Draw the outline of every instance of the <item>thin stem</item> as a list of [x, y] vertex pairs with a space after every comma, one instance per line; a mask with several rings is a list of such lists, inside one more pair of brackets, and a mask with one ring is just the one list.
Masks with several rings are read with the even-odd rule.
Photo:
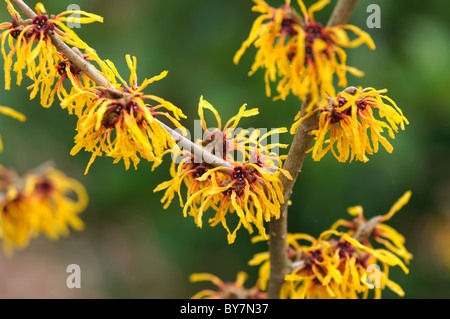
[[[304, 120], [297, 129], [292, 142], [286, 159], [283, 166], [292, 176], [292, 180], [287, 179], [284, 175], [280, 178], [284, 187], [284, 204], [281, 205], [280, 212], [280, 218], [272, 220], [269, 224], [269, 248], [271, 271], [268, 289], [268, 298], [272, 299], [279, 298], [279, 293], [284, 280], [284, 277], [288, 266], [286, 254], [287, 248], [286, 240], [287, 232], [287, 215], [289, 202], [295, 183], [300, 172], [305, 158], [306, 153], [312, 141], [313, 137], [310, 132], [317, 128], [318, 119], [317, 114]], [[301, 117], [306, 115], [305, 109], [309, 102], [305, 101], [301, 109]]]
[[357, 241], [362, 242], [363, 242], [368, 239], [373, 232], [375, 228], [381, 220], [382, 216], [379, 215], [372, 218], [359, 227], [353, 236]]
[[[106, 88], [110, 87], [109, 81], [101, 74], [87, 61], [82, 58], [77, 52], [78, 51], [72, 49], [61, 40], [57, 35], [52, 32], [48, 32], [54, 46], [75, 66], [98, 85]], [[234, 167], [230, 163], [215, 155], [209, 152], [202, 147], [194, 143], [163, 123], [159, 120], [155, 118], [155, 119], [165, 130], [169, 132], [181, 149], [187, 150], [193, 154], [197, 161], [203, 161], [215, 167], [220, 166], [231, 168]], [[11, 0], [11, 3], [15, 5], [21, 12], [29, 18], [32, 19], [38, 15], [22, 0]], [[110, 90], [114, 90], [111, 87]]]
[[353, 11], [358, 4], [359, 0], [339, 0], [336, 5], [333, 11], [327, 24], [328, 27], [336, 26], [337, 25], [346, 24], [349, 20]]
[[[216, 156], [201, 146], [194, 143], [180, 134], [163, 123], [156, 119], [154, 119], [158, 121], [161, 126], [169, 132], [177, 143], [180, 148], [187, 151], [194, 155], [194, 159], [196, 163], [205, 162], [212, 166], [217, 167], [222, 167], [233, 168], [234, 166], [230, 163], [217, 156]], [[223, 172], [227, 173], [227, 170], [223, 170]]]
[[[270, 265], [270, 277], [268, 289], [268, 298], [273, 299], [279, 298], [280, 292], [288, 266], [286, 253], [287, 249], [286, 237], [287, 235], [287, 214], [289, 202], [295, 183], [300, 172], [305, 158], [305, 154], [311, 144], [313, 137], [310, 132], [318, 127], [318, 114], [316, 114], [304, 120], [297, 129], [292, 142], [286, 159], [283, 168], [289, 171], [293, 178], [289, 180], [283, 176], [280, 178], [284, 187], [284, 203], [281, 207], [280, 215], [280, 219], [272, 219], [269, 224], [269, 243]], [[339, 0], [336, 5], [328, 22], [329, 27], [347, 23], [359, 0]], [[301, 110], [301, 117], [305, 116], [305, 102]]]

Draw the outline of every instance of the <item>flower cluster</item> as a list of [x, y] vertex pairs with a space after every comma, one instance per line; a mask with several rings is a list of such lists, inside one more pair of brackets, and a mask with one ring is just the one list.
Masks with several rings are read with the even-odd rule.
[[296, 129], [304, 119], [320, 111], [318, 128], [310, 133], [315, 137], [315, 143], [311, 150], [313, 159], [318, 162], [330, 150], [339, 162], [346, 162], [349, 158], [364, 162], [369, 160], [365, 153], [370, 154], [378, 152], [379, 142], [390, 154], [394, 148], [382, 134], [386, 129], [390, 138], [395, 139], [394, 132], [398, 132], [399, 128], [403, 131], [408, 121], [392, 99], [384, 94], [387, 90], [376, 90], [372, 88], [350, 87], [338, 94], [336, 98], [330, 99], [328, 104], [318, 108], [297, 121], [293, 126], [292, 131]]
[[[217, 213], [209, 219], [211, 227], [221, 223], [228, 233], [228, 243], [234, 243], [236, 236], [236, 232], [242, 225], [252, 234], [254, 225], [262, 236], [266, 236], [264, 222], [279, 218], [280, 212], [280, 206], [284, 201], [280, 174], [284, 174], [287, 178], [291, 178], [290, 174], [281, 168], [283, 156], [279, 156], [271, 150], [276, 147], [286, 147], [286, 145], [276, 143], [267, 145], [267, 137], [275, 133], [286, 132], [286, 129], [279, 129], [263, 134], [258, 130], [251, 132], [242, 129], [235, 135], [235, 130], [241, 118], [257, 114], [257, 109], [246, 110], [246, 105], [242, 106], [238, 114], [230, 119], [226, 125], [222, 128], [221, 120], [215, 108], [201, 97], [199, 105], [199, 113], [204, 130], [209, 138], [198, 142], [217, 156], [224, 159], [230, 165], [213, 167], [205, 161], [198, 161], [191, 152], [177, 152], [171, 168], [172, 180], [159, 184], [154, 191], [166, 190], [161, 202], [166, 202], [165, 209], [170, 204], [177, 192], [184, 216], [191, 215], [198, 227], [202, 227], [204, 214], [210, 207]], [[209, 110], [216, 116], [218, 128], [214, 130], [208, 130], [203, 114], [205, 109]], [[229, 218], [228, 214], [236, 213], [239, 219], [237, 226], [232, 232], [228, 225]], [[181, 188], [184, 183], [187, 188], [187, 198], [186, 202], [182, 199]], [[238, 161], [233, 157], [237, 152], [241, 157]]]
[[[331, 0], [320, 0], [307, 9], [302, 0], [297, 0], [303, 16], [301, 17], [290, 4], [291, 0], [285, 0], [285, 4], [277, 8], [270, 7], [264, 0], [254, 0], [255, 4], [252, 10], [261, 14], [255, 21], [248, 37], [234, 56], [234, 62], [237, 64], [247, 48], [253, 44], [257, 49], [255, 60], [249, 73], [251, 75], [261, 68], [265, 69], [266, 95], [271, 96], [270, 82], [278, 82], [276, 89], [278, 93], [278, 98], [285, 99], [290, 92], [305, 101], [309, 97], [308, 111], [327, 96], [335, 96], [333, 77], [337, 75], [339, 86], [343, 87], [347, 86], [346, 72], [362, 77], [363, 72], [346, 65], [346, 53], [343, 48], [353, 48], [365, 44], [371, 49], [375, 49], [375, 45], [369, 35], [355, 26], [351, 25], [325, 26], [315, 21], [314, 14], [328, 4]], [[347, 33], [347, 29], [356, 35], [355, 39], [351, 40]]]
[[[353, 221], [339, 220], [329, 230], [325, 231], [316, 239], [310, 235], [302, 234], [288, 234], [287, 240], [288, 246], [287, 255], [290, 261], [290, 270], [286, 277], [280, 293], [280, 298], [361, 298], [367, 298], [371, 289], [375, 289], [375, 298], [381, 298], [381, 290], [387, 287], [400, 296], [404, 296], [404, 292], [399, 285], [389, 279], [389, 267], [399, 266], [407, 275], [409, 271], [405, 264], [413, 257], [404, 246], [405, 238], [394, 229], [382, 223], [388, 220], [407, 203], [411, 195], [409, 190], [396, 202], [387, 214], [375, 217], [367, 221], [363, 215], [362, 207], [358, 206], [349, 208], [348, 212], [352, 215], [356, 216]], [[264, 252], [256, 255], [248, 264], [253, 265], [261, 265], [259, 273], [261, 289], [265, 290], [269, 276], [270, 267], [268, 253]], [[345, 232], [336, 230], [343, 226], [349, 229]], [[383, 248], [374, 248], [375, 243], [381, 244]]]
[[[62, 88], [62, 82], [68, 72], [74, 77], [78, 77], [79, 71], [72, 67], [67, 60], [52, 43], [52, 38], [56, 37], [68, 45], [75, 47], [79, 51], [89, 49], [88, 45], [79, 38], [73, 30], [66, 26], [65, 22], [74, 20], [73, 15], [80, 16], [75, 20], [79, 23], [103, 22], [103, 18], [97, 15], [78, 10], [72, 11], [65, 11], [57, 15], [48, 16], [42, 3], [38, 3], [35, 7], [37, 14], [33, 19], [22, 19], [19, 13], [15, 10], [10, 1], [6, 0], [8, 10], [12, 18], [12, 22], [0, 23], [0, 31], [5, 30], [0, 34], [1, 44], [1, 51], [4, 58], [5, 89], [10, 89], [11, 81], [11, 70], [17, 74], [16, 84], [21, 85], [24, 69], [26, 75], [35, 83], [27, 88], [32, 90], [29, 98], [34, 98], [40, 89], [41, 104], [46, 108], [52, 105], [55, 93], [66, 93]], [[56, 87], [52, 88], [56, 80]], [[10, 50], [7, 54], [6, 47]]]
[[195, 273], [190, 276], [190, 282], [208, 281], [212, 282], [217, 287], [217, 291], [209, 289], [203, 290], [195, 294], [191, 299], [266, 299], [266, 293], [262, 292], [259, 287], [258, 282], [254, 287], [247, 289], [243, 286], [247, 278], [247, 274], [244, 272], [239, 272], [237, 275], [236, 282], [230, 283], [222, 281], [221, 279], [214, 275], [206, 273]]
[[14, 171], [0, 167], [0, 235], [5, 253], [11, 255], [14, 248], [25, 248], [31, 239], [43, 233], [51, 239], [55, 240], [62, 236], [68, 236], [70, 227], [78, 231], [83, 229], [84, 225], [78, 215], [86, 208], [88, 200], [85, 188], [77, 181], [68, 177], [56, 169], [48, 167], [37, 169], [31, 172], [22, 178], [18, 177]]
[[[49, 68], [47, 73], [38, 73], [34, 80], [34, 83], [27, 88], [31, 90], [30, 99], [33, 99], [40, 91], [40, 101], [42, 106], [48, 108], [54, 103], [56, 94], [60, 102], [69, 96], [72, 96], [77, 93], [79, 88], [93, 86], [94, 82], [88, 77], [60, 52], [58, 52], [57, 58], [57, 63], [54, 68]], [[71, 48], [81, 57], [85, 60], [91, 62], [95, 62], [100, 65], [103, 63], [94, 50], [89, 48], [85, 49], [85, 53], [83, 55], [76, 47]], [[69, 114], [76, 112], [80, 112], [85, 105], [86, 103], [86, 97], [82, 96], [78, 96], [75, 107], [67, 107]], [[67, 86], [69, 86], [70, 90], [67, 90]], [[78, 117], [81, 113], [76, 113]]]
[[[23, 122], [27, 119], [26, 118], [23, 114], [16, 111], [8, 107], [2, 106], [0, 106], [0, 114], [4, 114], [14, 118], [22, 122]], [[0, 135], [0, 153], [3, 149], [3, 143]]]
[[[184, 131], [184, 127], [179, 123], [180, 118], [185, 117], [181, 110], [169, 102], [157, 96], [143, 93], [143, 91], [148, 85], [165, 77], [168, 71], [163, 72], [159, 75], [145, 80], [139, 85], [137, 80], [136, 71], [137, 65], [136, 58], [127, 55], [126, 60], [131, 73], [128, 83], [121, 77], [113, 63], [107, 60], [103, 66], [105, 70], [103, 74], [112, 86], [108, 87], [94, 86], [79, 87], [74, 83], [74, 92], [66, 97], [61, 103], [62, 107], [74, 110], [75, 114], [79, 114], [75, 139], [75, 145], [71, 151], [72, 156], [76, 154], [82, 149], [92, 153], [91, 159], [86, 169], [86, 173], [96, 157], [104, 154], [115, 159], [114, 164], [122, 159], [127, 170], [131, 160], [136, 168], [140, 160], [139, 156], [154, 163], [154, 167], [160, 164], [166, 149], [174, 146], [175, 142], [169, 132], [165, 130], [155, 118], [157, 116], [164, 116], [176, 126]], [[147, 100], [154, 101], [155, 105], [148, 104]], [[81, 98], [83, 103], [79, 103]]]

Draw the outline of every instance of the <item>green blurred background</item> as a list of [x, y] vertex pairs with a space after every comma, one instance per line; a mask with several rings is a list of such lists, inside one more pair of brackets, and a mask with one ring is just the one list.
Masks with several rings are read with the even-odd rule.
[[[26, 80], [22, 85], [0, 93], [0, 105], [9, 105], [27, 116], [26, 124], [0, 116], [0, 131], [6, 148], [0, 155], [0, 163], [21, 173], [48, 160], [54, 160], [59, 168], [85, 185], [90, 195], [90, 205], [82, 215], [86, 229], [56, 243], [43, 238], [34, 239], [26, 250], [16, 252], [11, 260], [0, 254], [0, 298], [186, 298], [211, 285], [200, 283], [190, 284], [187, 277], [193, 272], [210, 272], [227, 281], [234, 281], [237, 272], [243, 270], [249, 273], [248, 285], [254, 283], [258, 269], [246, 265], [254, 254], [267, 249], [265, 243], [250, 244], [250, 235], [242, 228], [234, 245], [227, 245], [225, 230], [220, 226], [197, 228], [191, 218], [184, 218], [176, 200], [166, 211], [160, 203], [161, 193], [153, 194], [155, 186], [169, 178], [169, 160], [152, 172], [148, 164], [142, 160], [137, 170], [125, 170], [122, 163], [113, 164], [110, 158], [97, 158], [87, 176], [82, 175], [91, 154], [81, 152], [74, 157], [69, 155], [75, 133], [76, 117], [70, 116], [55, 103], [50, 110], [42, 108], [37, 100], [29, 101]], [[412, 200], [388, 223], [406, 236], [406, 246], [414, 256], [408, 276], [398, 269], [392, 269], [391, 278], [403, 287], [407, 298], [450, 298], [450, 111], [450, 30], [447, 14], [450, 2], [416, 0], [412, 1], [362, 0], [349, 21], [371, 34], [377, 46], [376, 52], [364, 47], [348, 50], [348, 64], [367, 72], [364, 78], [349, 78], [349, 84], [386, 88], [411, 123], [393, 139], [394, 152], [390, 155], [383, 148], [366, 163], [339, 163], [329, 154], [318, 163], [308, 156], [293, 194], [289, 217], [289, 232], [305, 232], [316, 236], [339, 218], [350, 218], [345, 212], [348, 206], [363, 205], [367, 217], [386, 213], [394, 202], [407, 190], [412, 190]], [[250, 48], [237, 67], [232, 62], [232, 57], [247, 36], [256, 14], [251, 12], [252, 1], [248, 0], [221, 1], [217, 0], [173, 0], [93, 1], [76, 1], [82, 10], [99, 14], [105, 18], [104, 24], [83, 25], [77, 33], [104, 58], [112, 59], [125, 78], [129, 75], [125, 60], [126, 53], [138, 58], [138, 76], [142, 79], [170, 70], [166, 78], [150, 86], [146, 92], [161, 96], [183, 109], [188, 118], [182, 123], [192, 129], [201, 94], [219, 110], [223, 120], [233, 116], [244, 102], [261, 110], [258, 117], [241, 120], [242, 127], [289, 127], [300, 105], [295, 98], [274, 102], [264, 94], [263, 71], [258, 71], [251, 79], [247, 75], [256, 50]], [[73, 263], [81, 265], [82, 289], [66, 288], [66, 266]], [[381, 6], [381, 29], [366, 28], [367, 6], [372, 2]], [[75, 0], [43, 1], [49, 13], [63, 12]], [[326, 21], [332, 9], [331, 4], [315, 17], [320, 21]], [[3, 4], [0, 10], [0, 21], [11, 21]], [[386, 289], [382, 295], [391, 299], [397, 296]], [[282, 140], [288, 142], [292, 139], [287, 133]], [[276, 7], [283, 1], [268, 1]], [[3, 74], [0, 83], [3, 88]]]

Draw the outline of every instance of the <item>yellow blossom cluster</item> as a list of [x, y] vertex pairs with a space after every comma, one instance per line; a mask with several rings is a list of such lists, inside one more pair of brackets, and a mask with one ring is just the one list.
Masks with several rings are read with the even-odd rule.
[[[312, 299], [335, 298], [341, 299], [360, 298], [368, 298], [370, 291], [374, 289], [374, 298], [381, 298], [381, 291], [387, 287], [400, 296], [404, 296], [404, 292], [401, 287], [389, 278], [390, 267], [399, 266], [407, 275], [409, 271], [405, 264], [409, 262], [412, 256], [406, 249], [404, 245], [405, 241], [404, 237], [391, 227], [383, 223], [388, 220], [409, 201], [412, 192], [408, 191], [395, 203], [387, 214], [378, 216], [366, 221], [361, 206], [349, 207], [349, 214], [356, 217], [351, 221], [340, 219], [328, 230], [322, 232], [317, 239], [307, 234], [288, 234], [287, 240], [288, 246], [287, 256], [290, 262], [290, 270], [286, 275], [280, 294], [280, 298], [301, 299]], [[261, 289], [265, 291], [269, 278], [270, 266], [268, 253], [264, 252], [254, 256], [249, 265], [260, 265], [259, 276]], [[348, 231], [339, 231], [338, 227], [345, 227]], [[261, 239], [256, 237], [256, 242]]]
[[[67, 96], [61, 103], [62, 107], [74, 110], [79, 117], [75, 139], [75, 145], [71, 151], [72, 156], [76, 154], [82, 149], [92, 153], [91, 159], [86, 169], [86, 173], [96, 157], [104, 154], [115, 159], [114, 163], [118, 162], [123, 159], [127, 170], [132, 161], [136, 169], [141, 157], [154, 163], [154, 168], [161, 163], [165, 150], [174, 146], [175, 142], [169, 132], [162, 127], [155, 117], [162, 116], [166, 118], [183, 131], [185, 130], [178, 121], [185, 116], [182, 111], [171, 103], [157, 96], [143, 93], [143, 91], [148, 85], [165, 77], [168, 72], [163, 71], [160, 75], [144, 80], [139, 86], [136, 75], [137, 63], [136, 58], [127, 55], [126, 60], [131, 73], [128, 83], [120, 76], [114, 64], [108, 59], [103, 66], [105, 70], [103, 74], [111, 85], [110, 87], [94, 86], [78, 87], [74, 84], [75, 92]], [[81, 109], [79, 102], [81, 98], [83, 101]], [[155, 102], [152, 106], [148, 100]]]
[[318, 128], [310, 133], [315, 137], [315, 144], [310, 150], [315, 161], [319, 161], [329, 150], [339, 162], [346, 162], [349, 158], [364, 162], [369, 160], [365, 153], [370, 154], [378, 152], [380, 143], [390, 154], [394, 148], [382, 134], [386, 129], [390, 138], [395, 139], [395, 134], [399, 129], [404, 130], [408, 121], [394, 101], [384, 94], [387, 90], [377, 90], [373, 88], [349, 87], [332, 99], [296, 122], [293, 126], [294, 131], [300, 125], [302, 121], [320, 111]]
[[[325, 26], [315, 20], [314, 13], [320, 10], [330, 2], [330, 0], [321, 0], [312, 5], [308, 10], [302, 0], [297, 1], [302, 13], [302, 17], [291, 5], [291, 0], [285, 0], [285, 4], [277, 8], [273, 8], [263, 0], [254, 0], [255, 4], [252, 10], [261, 14], [255, 21], [248, 37], [234, 56], [234, 62], [237, 64], [246, 50], [253, 44], [258, 49], [249, 75], [253, 74], [260, 68], [265, 69], [266, 95], [271, 96], [270, 82], [277, 82], [276, 90], [279, 98], [284, 99], [291, 93], [303, 100], [309, 98], [308, 111], [327, 96], [335, 96], [335, 91], [333, 83], [334, 75], [338, 76], [338, 85], [342, 87], [347, 86], [346, 72], [349, 72], [354, 75], [362, 76], [363, 72], [346, 65], [347, 55], [343, 48], [353, 48], [365, 44], [371, 49], [375, 49], [375, 45], [368, 34], [355, 26], [351, 25]], [[356, 35], [356, 39], [351, 39], [346, 31], [351, 31]]]
[[78, 10], [72, 11], [65, 11], [57, 15], [48, 16], [42, 3], [37, 3], [35, 8], [37, 15], [32, 19], [23, 19], [10, 2], [6, 0], [8, 10], [12, 18], [12, 22], [0, 23], [0, 31], [5, 30], [0, 34], [1, 50], [4, 60], [4, 69], [5, 89], [9, 90], [11, 85], [11, 71], [16, 72], [16, 84], [21, 86], [23, 71], [34, 83], [27, 88], [31, 90], [30, 99], [34, 98], [40, 89], [41, 104], [45, 107], [49, 107], [53, 104], [55, 93], [59, 96], [67, 94], [62, 84], [63, 79], [67, 77], [69, 72], [71, 77], [77, 77], [80, 73], [52, 44], [52, 37], [56, 37], [65, 43], [79, 50], [89, 50], [88, 45], [78, 37], [74, 31], [64, 24], [69, 20], [74, 13], [80, 17], [76, 20], [81, 23], [103, 22], [103, 18], [97, 15]]
[[[229, 163], [229, 167], [221, 166], [213, 167], [205, 161], [197, 161], [191, 152], [175, 151], [175, 157], [179, 159], [173, 161], [171, 169], [172, 179], [158, 185], [154, 191], [166, 190], [162, 200], [167, 208], [177, 193], [185, 218], [188, 214], [193, 217], [197, 226], [202, 228], [204, 215], [209, 208], [215, 211], [215, 215], [207, 220], [212, 227], [220, 223], [228, 231], [228, 243], [234, 243], [236, 236], [236, 231], [242, 226], [252, 233], [254, 224], [262, 236], [266, 237], [264, 222], [279, 218], [280, 212], [280, 205], [284, 203], [283, 188], [279, 178], [282, 173], [288, 178], [292, 178], [289, 173], [281, 168], [283, 157], [271, 151], [273, 147], [287, 147], [280, 143], [268, 144], [267, 139], [271, 134], [287, 132], [285, 128], [275, 130], [262, 134], [258, 129], [251, 132], [243, 129], [236, 133], [235, 130], [241, 118], [255, 115], [259, 112], [255, 109], [247, 110], [245, 105], [240, 108], [239, 113], [228, 121], [222, 129], [222, 121], [215, 108], [202, 97], [199, 103], [199, 116], [208, 139], [199, 141], [201, 145]], [[210, 110], [215, 116], [217, 123], [217, 129], [209, 131], [204, 118], [204, 110]], [[237, 215], [239, 221], [232, 232], [228, 225], [231, 215]], [[187, 198], [184, 202], [181, 188], [184, 184], [187, 189]], [[235, 157], [237, 153], [241, 155], [238, 161]]]
[[43, 234], [54, 240], [69, 234], [69, 227], [79, 231], [84, 228], [84, 224], [78, 215], [86, 208], [88, 200], [85, 188], [77, 181], [68, 177], [63, 173], [55, 168], [48, 167], [37, 169], [20, 178], [14, 171], [0, 166], [0, 239], [6, 254], [11, 255], [14, 249], [21, 249], [27, 246], [31, 239]]

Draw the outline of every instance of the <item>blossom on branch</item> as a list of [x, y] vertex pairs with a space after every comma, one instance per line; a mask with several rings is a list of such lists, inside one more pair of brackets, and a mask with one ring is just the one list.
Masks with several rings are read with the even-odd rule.
[[[387, 249], [405, 260], [407, 264], [413, 256], [405, 249], [405, 238], [394, 229], [384, 223], [392, 218], [393, 215], [399, 211], [402, 207], [408, 203], [411, 196], [411, 191], [407, 191], [397, 200], [387, 214], [380, 215], [373, 227], [364, 216], [362, 206], [349, 207], [348, 212], [350, 215], [355, 217], [351, 222], [343, 219], [339, 220], [332, 225], [331, 230], [336, 230], [340, 227], [348, 228], [347, 233], [351, 236], [355, 236], [364, 239], [366, 236], [366, 240], [361, 242], [364, 244], [368, 244], [368, 240], [370, 239], [382, 245]], [[368, 235], [367, 232], [371, 232]]]
[[[193, 154], [189, 152], [175, 151], [175, 157], [180, 159], [172, 163], [171, 172], [172, 179], [158, 185], [154, 191], [166, 190], [162, 200], [166, 209], [177, 193], [185, 217], [192, 216], [197, 226], [202, 228], [204, 215], [209, 208], [216, 212], [214, 216], [209, 218], [208, 222], [211, 227], [221, 223], [228, 233], [227, 237], [230, 244], [235, 241], [237, 231], [242, 226], [252, 233], [254, 225], [263, 237], [267, 237], [264, 223], [280, 217], [280, 205], [284, 202], [283, 187], [279, 178], [282, 173], [288, 178], [292, 178], [289, 173], [281, 168], [283, 157], [271, 150], [277, 147], [286, 147], [286, 145], [276, 143], [268, 144], [266, 138], [273, 134], [286, 132], [285, 128], [274, 130], [262, 135], [259, 129], [250, 133], [246, 130], [241, 130], [237, 133], [233, 134], [241, 118], [258, 114], [256, 109], [246, 110], [246, 106], [241, 107], [238, 114], [230, 119], [223, 129], [221, 125], [221, 119], [213, 106], [201, 97], [199, 105], [199, 113], [204, 131], [210, 139], [199, 141], [201, 146], [211, 151], [214, 155], [224, 159], [229, 163], [230, 167], [218, 166], [214, 167], [204, 161], [197, 161]], [[214, 130], [209, 129], [204, 120], [203, 113], [204, 109], [209, 109], [216, 117], [218, 128]], [[238, 218], [237, 225], [230, 231], [229, 222], [235, 214]], [[181, 188], [184, 183], [187, 189], [186, 201], [184, 201]], [[240, 159], [234, 159], [237, 153]]]
[[[71, 155], [75, 155], [83, 148], [92, 154], [86, 169], [86, 173], [97, 156], [105, 155], [114, 158], [114, 164], [123, 159], [126, 169], [133, 163], [136, 169], [141, 157], [154, 163], [153, 167], [158, 166], [162, 161], [162, 157], [167, 149], [174, 146], [175, 142], [170, 133], [166, 130], [154, 119], [158, 116], [164, 117], [185, 133], [184, 127], [179, 122], [180, 118], [186, 118], [181, 110], [169, 102], [157, 96], [143, 93], [143, 91], [148, 85], [165, 77], [168, 71], [163, 72], [159, 75], [145, 80], [139, 85], [137, 81], [136, 70], [137, 65], [136, 58], [127, 55], [126, 60], [131, 73], [128, 83], [120, 76], [112, 61], [106, 61], [108, 69], [103, 74], [111, 84], [111, 87], [91, 86], [77, 88], [62, 101], [61, 106], [75, 109], [76, 114], [81, 113], [77, 126], [77, 134], [75, 138], [75, 145], [71, 151]], [[77, 102], [80, 98], [84, 99], [86, 104], [83, 110], [77, 109]], [[156, 101], [156, 105], [148, 104], [147, 100]]]
[[[409, 271], [405, 264], [409, 262], [412, 256], [404, 246], [404, 238], [394, 229], [382, 223], [387, 220], [407, 203], [411, 195], [409, 190], [396, 202], [388, 213], [382, 216], [378, 216], [368, 221], [362, 216], [362, 208], [358, 206], [349, 208], [349, 213], [356, 216], [353, 221], [339, 220], [329, 230], [323, 231], [317, 239], [307, 234], [288, 234], [287, 239], [288, 247], [287, 256], [289, 260], [290, 269], [286, 275], [280, 294], [280, 298], [301, 299], [312, 299], [335, 298], [341, 299], [358, 298], [368, 298], [370, 291], [374, 289], [374, 298], [381, 298], [381, 291], [387, 287], [400, 296], [404, 296], [403, 289], [389, 278], [389, 267], [399, 266], [407, 275]], [[260, 265], [259, 276], [261, 290], [265, 290], [269, 279], [270, 267], [268, 251], [256, 255], [248, 264], [253, 265]], [[346, 232], [336, 230], [342, 226], [348, 228]], [[260, 241], [261, 237], [256, 237], [253, 241]], [[380, 244], [384, 247], [376, 248], [376, 244]]]
[[[94, 86], [95, 82], [79, 69], [68, 59], [62, 53], [58, 52], [58, 55], [55, 60], [55, 66], [48, 69], [47, 73], [40, 72], [35, 76], [33, 84], [27, 88], [31, 90], [30, 99], [33, 99], [40, 91], [40, 101], [42, 106], [48, 108], [53, 104], [56, 95], [61, 103], [67, 96], [76, 94], [80, 88]], [[86, 96], [78, 95], [72, 104], [62, 107], [67, 108], [70, 114], [74, 113], [80, 118], [82, 111], [85, 106], [87, 101]], [[93, 49], [88, 48], [83, 55], [79, 50], [73, 49], [80, 54], [83, 59], [90, 62], [97, 62], [97, 64], [103, 63]], [[65, 81], [70, 87], [69, 93], [64, 85]]]
[[[8, 0], [6, 0], [7, 8], [13, 19], [11, 23], [0, 23], [0, 31], [5, 30], [0, 34], [1, 44], [1, 51], [4, 59], [5, 89], [10, 89], [11, 79], [11, 70], [17, 74], [17, 85], [21, 85], [25, 68], [26, 74], [34, 83], [27, 88], [31, 90], [30, 99], [34, 98], [40, 89], [41, 104], [45, 107], [51, 107], [56, 91], [60, 96], [61, 90], [61, 83], [66, 72], [72, 72], [76, 77], [80, 72], [68, 63], [67, 59], [62, 55], [52, 43], [52, 36], [57, 37], [67, 44], [79, 50], [89, 49], [88, 45], [78, 37], [74, 31], [65, 25], [68, 20], [75, 18], [68, 16], [75, 14], [79, 16], [75, 21], [82, 23], [103, 22], [103, 18], [97, 15], [78, 10], [62, 12], [58, 15], [47, 15], [44, 7], [41, 2], [36, 5], [37, 16], [32, 19], [23, 20], [19, 14]], [[57, 85], [53, 90], [52, 87], [57, 78]], [[9, 49], [6, 53], [6, 42]], [[16, 61], [12, 60], [16, 56]]]
[[[261, 14], [255, 21], [248, 37], [234, 56], [234, 63], [237, 64], [246, 50], [253, 44], [258, 49], [249, 75], [253, 75], [260, 68], [265, 69], [266, 96], [271, 96], [270, 82], [278, 82], [276, 88], [278, 94], [277, 98], [284, 99], [291, 93], [303, 100], [309, 99], [307, 110], [324, 99], [326, 95], [335, 96], [335, 90], [333, 84], [334, 75], [337, 75], [339, 86], [343, 87], [347, 86], [346, 72], [361, 77], [364, 73], [346, 64], [346, 51], [342, 48], [353, 48], [365, 44], [371, 49], [375, 49], [375, 45], [368, 34], [355, 26], [351, 25], [324, 26], [314, 20], [314, 13], [322, 9], [331, 0], [320, 0], [307, 9], [302, 0], [297, 0], [302, 13], [301, 17], [292, 6], [290, 0], [285, 0], [285, 4], [277, 8], [270, 7], [264, 0], [254, 0], [255, 4], [252, 10]], [[357, 37], [351, 40], [346, 31], [351, 31]]]
[[315, 161], [319, 161], [329, 150], [339, 162], [345, 162], [349, 159], [365, 162], [369, 160], [366, 154], [371, 155], [379, 151], [379, 142], [390, 154], [394, 148], [382, 134], [386, 129], [390, 138], [394, 139], [399, 130], [404, 130], [408, 121], [394, 101], [384, 94], [387, 90], [378, 90], [371, 88], [361, 88], [349, 87], [334, 98], [329, 100], [328, 104], [324, 103], [319, 107], [294, 123], [291, 130], [295, 131], [302, 121], [316, 112], [320, 112], [318, 128], [310, 133], [315, 137], [315, 144], [310, 150]]

